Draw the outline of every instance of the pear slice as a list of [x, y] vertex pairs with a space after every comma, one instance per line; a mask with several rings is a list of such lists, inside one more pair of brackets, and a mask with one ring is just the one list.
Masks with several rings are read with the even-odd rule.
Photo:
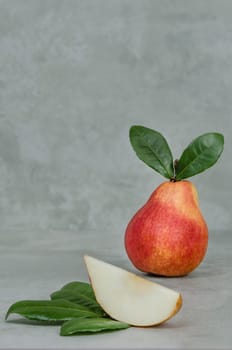
[[84, 258], [87, 268], [91, 284], [98, 302], [107, 314], [112, 318], [119, 321], [127, 323], [134, 326], [146, 327], [160, 324], [174, 316], [180, 310], [182, 303], [182, 298], [180, 293], [156, 283], [152, 282], [116, 266], [95, 258], [85, 255]]

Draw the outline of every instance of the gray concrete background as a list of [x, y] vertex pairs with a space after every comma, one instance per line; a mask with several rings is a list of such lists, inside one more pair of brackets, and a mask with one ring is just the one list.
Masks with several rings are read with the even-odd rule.
[[136, 210], [145, 202], [152, 191], [164, 179], [137, 159], [129, 143], [128, 134], [129, 127], [134, 124], [140, 124], [159, 130], [165, 135], [177, 157], [188, 143], [199, 134], [210, 131], [219, 131], [225, 135], [226, 145], [224, 154], [218, 163], [206, 172], [191, 179], [198, 187], [202, 208], [211, 232], [230, 229], [231, 225], [230, 199], [231, 195], [231, 158], [232, 34], [232, 1], [67, 1], [0, 1], [0, 150], [0, 218], [3, 244], [15, 247], [41, 244], [58, 248], [79, 245], [82, 235], [93, 237], [94, 244], [108, 232], [110, 246], [112, 236], [118, 236], [118, 247], [121, 247], [125, 226]]
[[[11, 0], [0, 2], [0, 216], [2, 238], [5, 243], [27, 244], [36, 240], [50, 239], [59, 245], [59, 239], [69, 245], [69, 237], [73, 239], [84, 232], [92, 232], [95, 240], [104, 231], [123, 239], [124, 230], [129, 220], [163, 178], [138, 160], [129, 143], [128, 134], [129, 127], [135, 123], [156, 129], [164, 134], [172, 148], [175, 157], [179, 156], [185, 146], [194, 138], [204, 132], [219, 131], [225, 135], [225, 150], [219, 162], [205, 173], [192, 178], [199, 191], [201, 206], [210, 230], [225, 230], [231, 227], [231, 211], [229, 203], [231, 196], [231, 181], [232, 61], [232, 1], [138, 1], [134, 0], [60, 1]], [[18, 232], [17, 239], [14, 234], [16, 228]]]

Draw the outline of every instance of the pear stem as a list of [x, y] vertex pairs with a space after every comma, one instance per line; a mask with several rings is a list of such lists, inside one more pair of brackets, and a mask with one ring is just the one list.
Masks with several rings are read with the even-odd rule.
[[176, 160], [173, 162], [174, 174], [174, 175], [175, 176], [171, 177], [170, 181], [172, 182], [176, 182], [177, 181], [176, 178], [176, 168], [178, 164], [179, 160], [178, 159], [174, 159]]
[[175, 171], [178, 164], [179, 160], [177, 159], [175, 159], [174, 164], [174, 169]]

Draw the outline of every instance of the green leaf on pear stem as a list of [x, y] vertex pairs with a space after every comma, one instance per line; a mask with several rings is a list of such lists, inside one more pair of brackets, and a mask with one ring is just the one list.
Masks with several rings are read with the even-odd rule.
[[141, 160], [156, 171], [165, 177], [169, 179], [173, 178], [174, 174], [173, 161], [173, 157], [171, 151], [167, 142], [163, 135], [156, 131], [142, 126], [135, 125], [130, 128], [129, 136], [131, 144], [139, 159]]
[[110, 331], [124, 329], [131, 327], [128, 324], [107, 318], [96, 318], [88, 319], [80, 318], [78, 319], [73, 319], [64, 323], [61, 328], [60, 333], [60, 335], [65, 336], [84, 333], [94, 333], [104, 331]]
[[58, 299], [60, 300], [27, 300], [19, 301], [11, 305], [6, 314], [5, 319], [7, 320], [10, 314], [18, 314], [30, 320], [43, 321], [50, 321], [55, 323], [59, 323], [75, 318], [83, 317], [94, 318], [98, 317], [98, 314], [97, 314], [83, 305], [79, 305], [66, 300]]
[[222, 134], [218, 133], [207, 133], [198, 137], [191, 142], [183, 152], [178, 162], [175, 170], [176, 176], [176, 180], [180, 180], [188, 178], [204, 171], [216, 163], [221, 154], [223, 150], [224, 144], [224, 138]]
[[97, 315], [102, 316], [106, 315], [104, 311], [101, 307], [97, 302], [95, 296], [94, 292], [91, 285], [88, 283], [76, 281], [67, 284], [63, 286], [60, 290], [53, 292], [50, 296], [52, 300], [63, 299], [88, 307], [88, 309], [94, 311]]

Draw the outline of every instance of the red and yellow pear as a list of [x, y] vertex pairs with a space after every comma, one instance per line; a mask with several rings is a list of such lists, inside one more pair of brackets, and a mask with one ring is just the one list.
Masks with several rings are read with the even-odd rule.
[[208, 228], [200, 209], [197, 191], [194, 185], [187, 178], [205, 170], [214, 164], [222, 153], [224, 142], [223, 136], [218, 133], [209, 133], [199, 136], [185, 149], [179, 160], [174, 162], [167, 142], [161, 134], [156, 131], [140, 126], [133, 126], [130, 131], [130, 141], [138, 157], [169, 180], [164, 182], [157, 187], [145, 204], [132, 218], [127, 226], [125, 234], [125, 248], [129, 258], [136, 268], [144, 272], [166, 276], [183, 276], [194, 270], [202, 261], [207, 251], [208, 239]]
[[194, 186], [191, 182], [182, 180], [175, 182], [169, 181], [162, 183], [152, 194], [145, 205], [137, 212], [127, 226], [125, 238], [125, 244], [128, 255], [132, 262], [139, 270], [150, 273], [168, 276], [178, 276], [187, 274], [196, 268], [204, 258], [207, 249], [208, 237], [208, 232], [207, 225], [201, 213], [199, 206], [197, 192]]

